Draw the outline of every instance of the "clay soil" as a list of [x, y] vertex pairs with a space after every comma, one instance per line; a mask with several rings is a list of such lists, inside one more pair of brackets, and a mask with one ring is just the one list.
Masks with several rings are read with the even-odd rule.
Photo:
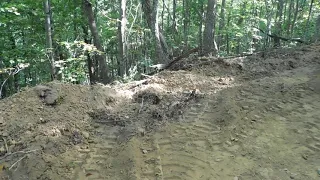
[[125, 84], [118, 83], [108, 86], [99, 85], [89, 86], [65, 84], [54, 82], [31, 88], [26, 88], [13, 96], [0, 101], [0, 179], [23, 180], [88, 180], [245, 180], [285, 180], [289, 179], [310, 180], [320, 179], [320, 45], [315, 44], [292, 49], [287, 48], [270, 50], [250, 56], [224, 59], [204, 57], [190, 57], [179, 62], [170, 69], [146, 79]]

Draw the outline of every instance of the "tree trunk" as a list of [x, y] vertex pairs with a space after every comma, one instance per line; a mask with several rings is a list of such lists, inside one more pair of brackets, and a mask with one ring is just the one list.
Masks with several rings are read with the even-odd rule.
[[220, 49], [223, 39], [223, 34], [222, 32], [224, 28], [225, 24], [225, 14], [226, 0], [222, 0], [221, 8], [220, 13], [220, 18], [218, 30], [219, 32], [217, 43], [218, 41], [217, 45], [218, 43], [218, 49]]
[[203, 38], [204, 38], [202, 54], [209, 54], [214, 56], [215, 55], [217, 50], [214, 45], [215, 44], [214, 35], [215, 14], [215, 12], [216, 0], [208, 0], [207, 10], [205, 26]]
[[315, 39], [314, 37], [315, 41], [316, 42], [320, 41], [320, 16], [319, 14], [316, 21], [315, 32]]
[[305, 27], [305, 32], [304, 30], [305, 34], [304, 35], [305, 39], [307, 39], [309, 35], [309, 31], [308, 30], [310, 19], [312, 13], [313, 3], [314, 5], [314, 0], [311, 0], [311, 4], [310, 4], [308, 16], [307, 21]]
[[173, 0], [173, 22], [172, 27], [174, 34], [177, 34], [177, 27], [176, 20], [176, 16], [177, 2], [176, 1], [178, 0]]
[[[271, 9], [272, 5], [268, 3], [270, 2], [267, 0], [265, 0], [266, 15], [267, 17], [266, 16], [267, 20], [267, 27], [266, 27], [267, 29], [266, 30], [267, 34], [271, 34], [272, 20], [273, 12], [272, 12], [273, 10]], [[267, 36], [266, 37], [264, 44], [264, 48], [267, 48], [269, 46], [270, 38], [271, 37]]]
[[287, 33], [286, 31], [288, 38], [290, 35], [290, 31], [292, 24], [291, 19], [292, 15], [292, 11], [294, 4], [294, 0], [290, 0], [289, 8], [288, 13], [287, 29]]
[[126, 0], [119, 0], [120, 5], [121, 5], [119, 9], [120, 19], [120, 20], [118, 23], [118, 38], [119, 48], [118, 46], [119, 55], [117, 64], [118, 68], [118, 76], [122, 77], [124, 76], [125, 68], [125, 67], [130, 68], [130, 67], [124, 65], [127, 64], [127, 60], [126, 43], [126, 25], [127, 21], [126, 16]]
[[296, 3], [294, 16], [293, 23], [292, 21], [290, 32], [291, 32], [291, 36], [293, 36], [294, 29], [298, 14], [299, 10], [299, 0], [296, 0]]
[[[85, 52], [87, 59], [87, 64], [89, 77], [90, 83], [91, 85], [96, 83], [97, 82], [96, 71], [95, 67], [97, 67], [93, 64], [95, 64], [94, 60], [92, 59], [89, 53], [90, 52]], [[90, 44], [91, 40], [89, 38], [88, 28], [87, 27], [83, 25], [82, 27], [84, 35], [84, 41], [86, 44]]]
[[104, 84], [110, 83], [109, 72], [107, 65], [103, 47], [101, 43], [100, 38], [98, 34], [97, 26], [95, 21], [93, 12], [92, 8], [92, 4], [88, 1], [90, 0], [83, 0], [84, 6], [84, 10], [86, 15], [88, 19], [88, 24], [93, 37], [93, 42], [95, 46], [100, 52], [99, 54], [95, 55], [95, 59], [97, 60], [98, 64], [98, 75], [99, 73], [98, 81]]
[[[283, 7], [284, 1], [282, 0], [278, 0], [277, 9], [276, 20], [275, 35], [280, 36], [281, 36], [282, 32], [282, 21]], [[274, 38], [274, 47], [279, 47], [281, 46], [280, 41], [280, 39], [276, 38]]]
[[[199, 49], [201, 50], [203, 46], [202, 44], [203, 42], [202, 34], [203, 35], [202, 31], [203, 27], [202, 29], [203, 23], [203, 12], [204, 14], [203, 6], [203, 2], [202, 0], [198, 0], [200, 10], [198, 11], [200, 11], [199, 16], [199, 20], [200, 20], [198, 33], [199, 41]], [[199, 54], [201, 54], [201, 51], [199, 51]]]
[[51, 14], [51, 9], [49, 0], [44, 0], [44, 10], [46, 18], [45, 19], [46, 40], [46, 50], [47, 54], [50, 64], [51, 75], [51, 79], [54, 80], [56, 79], [56, 72], [55, 68], [54, 55], [52, 39], [52, 28], [51, 21], [52, 23]]
[[[230, 33], [229, 31], [231, 19], [232, 13], [232, 11], [229, 11], [228, 14], [227, 22], [227, 26], [226, 41], [226, 47], [227, 45], [226, 50], [228, 55], [230, 52], [230, 39], [229, 35], [230, 37]], [[234, 8], [233, 7], [233, 0], [231, 0], [230, 5], [230, 9]]]
[[184, 41], [184, 52], [187, 52], [188, 50], [188, 37], [189, 21], [189, 15], [190, 17], [189, 10], [189, 3], [188, 1], [190, 0], [183, 0], [183, 8], [184, 6], [183, 11], [184, 13], [183, 14], [184, 18], [183, 23]]
[[169, 60], [168, 51], [168, 47], [166, 43], [165, 39], [161, 31], [160, 30], [158, 20], [158, 0], [153, 0], [152, 8], [151, 5], [151, 1], [149, 0], [142, 0], [142, 6], [145, 16], [147, 23], [153, 34], [153, 36], [155, 40], [156, 60], [155, 64], [156, 63], [160, 63], [165, 64], [170, 61]]

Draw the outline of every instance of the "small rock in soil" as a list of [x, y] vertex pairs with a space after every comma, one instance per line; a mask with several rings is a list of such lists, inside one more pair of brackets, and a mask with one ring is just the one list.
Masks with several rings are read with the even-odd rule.
[[57, 90], [49, 87], [47, 86], [39, 85], [35, 87], [35, 91], [36, 91], [38, 96], [43, 99], [43, 102], [47, 105], [52, 105], [56, 104], [57, 101], [59, 96]]
[[0, 126], [3, 126], [5, 124], [4, 119], [3, 117], [0, 117]]
[[249, 106], [243, 106], [242, 109], [244, 110], [248, 110], [249, 108]]
[[2, 147], [4, 146], [0, 147], [0, 154], [7, 152], [6, 151], [4, 147]]
[[302, 155], [303, 159], [307, 160], [308, 158], [308, 156], [304, 154]]
[[85, 139], [88, 139], [90, 135], [88, 132], [83, 131], [82, 134]]
[[138, 134], [142, 136], [146, 135], [145, 134], [145, 130], [143, 128], [139, 127], [137, 129]]
[[6, 137], [8, 136], [8, 132], [2, 132], [1, 136]]

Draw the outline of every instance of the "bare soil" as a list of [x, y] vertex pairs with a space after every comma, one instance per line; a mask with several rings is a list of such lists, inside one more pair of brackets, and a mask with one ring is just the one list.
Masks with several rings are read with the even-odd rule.
[[246, 57], [238, 57], [226, 59], [205, 57], [184, 59], [172, 67], [171, 71], [164, 71], [147, 79], [125, 84], [85, 86], [65, 84], [54, 82], [31, 88], [27, 88], [11, 97], [0, 101], [0, 179], [23, 180], [27, 179], [54, 180], [68, 179], [73, 180], [127, 180], [252, 180], [262, 179], [269, 180], [284, 180], [288, 179], [313, 180], [320, 179], [320, 44], [316, 44], [292, 49], [276, 49]]

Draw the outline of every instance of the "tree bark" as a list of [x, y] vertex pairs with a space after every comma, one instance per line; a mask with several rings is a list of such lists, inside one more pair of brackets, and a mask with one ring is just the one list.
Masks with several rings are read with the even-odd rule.
[[220, 16], [219, 27], [218, 26], [219, 33], [217, 43], [218, 41], [217, 45], [218, 43], [218, 48], [219, 50], [222, 43], [223, 39], [223, 35], [222, 30], [224, 29], [225, 23], [225, 14], [226, 0], [222, 0], [221, 8], [220, 12]]
[[178, 33], [177, 29], [176, 16], [177, 2], [176, 1], [178, 0], [173, 0], [173, 24], [172, 25], [173, 33], [176, 34]]
[[184, 41], [184, 52], [187, 52], [188, 50], [188, 39], [189, 19], [190, 19], [189, 16], [190, 16], [189, 9], [189, 0], [183, 0], [183, 8], [184, 6], [183, 11], [184, 12], [183, 15], [184, 16], [183, 25]]
[[128, 68], [130, 68], [124, 65], [127, 64], [127, 60], [126, 43], [126, 25], [127, 21], [126, 16], [126, 0], [119, 0], [120, 8], [119, 7], [120, 20], [118, 23], [118, 42], [119, 46], [118, 48], [119, 52], [118, 63], [117, 61], [118, 71], [118, 76], [123, 77], [126, 67]]
[[320, 16], [319, 14], [316, 21], [315, 32], [315, 39], [314, 37], [315, 41], [316, 42], [320, 41]]
[[[277, 9], [276, 20], [275, 35], [277, 36], [281, 36], [282, 32], [282, 23], [283, 7], [284, 1], [282, 0], [278, 0]], [[274, 47], [279, 47], [281, 46], [280, 41], [280, 39], [275, 38], [274, 41]]]
[[45, 20], [46, 39], [46, 50], [47, 54], [50, 64], [51, 76], [51, 80], [55, 80], [56, 78], [56, 73], [55, 66], [54, 55], [52, 39], [52, 27], [51, 23], [52, 21], [51, 16], [51, 12], [50, 1], [48, 0], [44, 0], [44, 4]]
[[[89, 53], [90, 52], [85, 52], [85, 53], [87, 57], [87, 64], [89, 77], [90, 83], [91, 85], [96, 83], [97, 82], [96, 71], [95, 67], [97, 67], [93, 64], [95, 64], [94, 60], [92, 59]], [[91, 40], [89, 39], [89, 35], [87, 26], [85, 26], [83, 25], [82, 27], [84, 35], [84, 41], [86, 44], [90, 44]]]
[[289, 8], [288, 13], [287, 29], [287, 33], [286, 31], [288, 38], [290, 35], [290, 31], [292, 24], [291, 19], [292, 15], [292, 11], [294, 4], [294, 0], [290, 0]]
[[310, 4], [308, 16], [307, 21], [305, 26], [305, 30], [304, 33], [305, 31], [304, 37], [305, 35], [305, 39], [307, 39], [309, 33], [308, 29], [310, 21], [311, 13], [312, 15], [312, 10], [314, 2], [314, 0], [311, 0], [311, 4]]
[[[230, 52], [230, 39], [229, 35], [230, 37], [230, 33], [229, 31], [231, 19], [232, 13], [232, 11], [229, 11], [228, 14], [227, 22], [227, 26], [226, 41], [226, 47], [227, 45], [226, 50], [228, 55]], [[234, 8], [233, 7], [233, 0], [231, 0], [230, 5], [230, 9]]]
[[215, 13], [216, 0], [208, 0], [207, 10], [205, 26], [203, 38], [204, 37], [202, 54], [209, 54], [214, 56], [215, 55], [217, 50], [214, 45], [215, 45], [214, 34]]
[[294, 29], [298, 14], [299, 10], [299, 0], [296, 0], [296, 3], [294, 17], [293, 22], [292, 22], [290, 31], [291, 33], [291, 37], [293, 35]]
[[93, 40], [94, 46], [101, 52], [94, 56], [98, 63], [98, 68], [97, 68], [99, 72], [98, 81], [101, 83], [106, 84], [110, 82], [109, 73], [109, 71], [107, 65], [103, 47], [101, 43], [100, 37], [99, 37], [96, 23], [93, 12], [92, 8], [92, 4], [88, 1], [90, 0], [83, 0], [84, 6], [84, 10], [86, 15], [88, 19], [88, 22], [89, 28], [93, 37]]
[[[200, 11], [199, 16], [199, 20], [200, 20], [198, 32], [199, 42], [199, 46], [198, 46], [200, 50], [202, 49], [203, 45], [203, 40], [202, 35], [203, 35], [202, 31], [203, 27], [202, 28], [203, 24], [203, 12], [204, 14], [203, 2], [202, 0], [198, 0], [199, 6], [200, 9], [198, 10]], [[201, 51], [199, 51], [198, 53], [200, 56]]]
[[170, 61], [169, 60], [168, 51], [168, 47], [164, 37], [159, 26], [158, 19], [158, 0], [153, 0], [152, 7], [151, 5], [151, 1], [149, 0], [142, 0], [142, 6], [145, 16], [147, 23], [153, 34], [155, 41], [156, 58], [156, 62], [154, 63], [160, 63], [165, 64]]

